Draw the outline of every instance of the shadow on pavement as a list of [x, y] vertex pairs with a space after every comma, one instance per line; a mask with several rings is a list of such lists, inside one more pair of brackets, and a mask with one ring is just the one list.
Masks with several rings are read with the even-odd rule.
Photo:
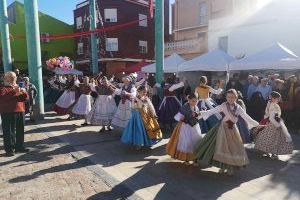
[[[207, 169], [201, 170], [193, 166], [187, 166], [180, 162], [174, 161], [169, 158], [159, 158], [165, 155], [165, 144], [153, 149], [145, 149], [138, 151], [120, 143], [120, 134], [113, 133], [109, 132], [105, 133], [99, 133], [91, 131], [83, 132], [77, 130], [77, 125], [68, 125], [66, 126], [53, 126], [45, 128], [40, 128], [29, 131], [29, 133], [50, 132], [65, 130], [72, 132], [62, 136], [53, 137], [43, 140], [28, 142], [27, 146], [35, 148], [33, 152], [19, 156], [15, 160], [0, 163], [0, 166], [16, 162], [25, 162], [29, 164], [50, 160], [55, 155], [75, 152], [79, 149], [89, 152], [89, 156], [72, 163], [53, 167], [38, 171], [30, 175], [18, 177], [10, 180], [11, 184], [30, 180], [46, 174], [96, 165], [100, 165], [103, 167], [112, 167], [121, 163], [134, 162], [139, 162], [137, 167], [138, 171], [136, 173], [120, 183], [115, 185], [110, 192], [103, 192], [92, 196], [88, 199], [122, 199], [130, 197], [137, 191], [142, 189], [161, 185], [162, 187], [154, 198], [157, 199], [168, 199], [171, 197], [176, 200], [187, 199], [217, 199], [225, 193], [251, 181], [269, 175], [274, 183], [283, 184], [288, 188], [289, 192], [286, 198], [290, 195], [300, 195], [299, 184], [300, 186], [300, 174], [295, 172], [299, 169], [300, 161], [300, 155], [297, 151], [288, 162], [263, 158], [255, 152], [248, 151], [250, 161], [250, 165], [246, 168], [239, 171], [232, 177], [220, 175]], [[46, 152], [44, 150], [52, 144], [60, 143], [61, 140], [75, 146], [76, 150], [70, 146], [62, 146]], [[258, 197], [269, 189], [275, 189], [273, 184], [269, 186], [266, 185], [257, 192], [254, 197]], [[299, 143], [300, 139], [298, 135], [295, 138], [295, 149], [299, 150]]]

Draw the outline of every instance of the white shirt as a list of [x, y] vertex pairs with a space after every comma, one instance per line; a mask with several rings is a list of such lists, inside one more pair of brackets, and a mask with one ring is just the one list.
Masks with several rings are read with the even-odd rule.
[[[225, 116], [224, 116], [222, 121], [226, 122], [227, 121], [229, 120], [233, 122], [233, 123], [237, 123], [238, 119], [238, 117], [233, 116], [227, 109], [226, 103], [224, 103], [210, 110], [206, 111], [200, 111], [200, 117], [203, 117], [204, 120], [206, 120], [212, 115], [223, 112]], [[251, 118], [241, 106], [237, 105], [236, 115], [242, 117], [248, 125], [249, 129], [251, 129], [258, 126], [259, 124], [259, 123]]]

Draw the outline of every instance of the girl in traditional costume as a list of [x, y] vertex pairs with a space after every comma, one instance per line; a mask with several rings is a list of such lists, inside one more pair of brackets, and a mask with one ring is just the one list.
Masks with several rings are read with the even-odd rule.
[[65, 85], [65, 91], [57, 101], [54, 107], [54, 111], [59, 115], [65, 115], [69, 113], [71, 106], [75, 104], [77, 97], [78, 99], [78, 91], [80, 82], [74, 77], [70, 75], [69, 75]]
[[173, 132], [169, 142], [167, 145], [167, 154], [171, 156], [172, 158], [177, 159], [183, 161], [187, 163], [190, 161], [194, 161], [196, 158], [194, 154], [195, 145], [202, 139], [201, 131], [200, 126], [197, 119], [199, 112], [197, 105], [197, 100], [196, 95], [192, 94], [188, 96], [188, 101], [185, 105], [181, 107], [178, 113], [174, 117], [178, 123]]
[[121, 100], [118, 106], [118, 108], [116, 113], [113, 118], [112, 123], [113, 125], [121, 128], [125, 128], [127, 125], [127, 124], [131, 117], [131, 113], [132, 101], [135, 97], [136, 95], [136, 89], [133, 83], [132, 82], [132, 78], [129, 76], [127, 76], [122, 79], [124, 85], [123, 85], [121, 89], [116, 89], [115, 92], [116, 95], [120, 95], [121, 96]]
[[[222, 89], [220, 88], [217, 90], [216, 90], [211, 87], [207, 85], [207, 77], [205, 76], [201, 76], [200, 79], [200, 84], [195, 90], [195, 94], [198, 99], [198, 107], [201, 111], [205, 110], [203, 111], [209, 110], [217, 106], [215, 102], [210, 98], [210, 93], [212, 93], [218, 95], [222, 93]], [[199, 121], [201, 129], [203, 133], [206, 133], [217, 124], [222, 117], [221, 116], [219, 113], [215, 113], [217, 114], [211, 116], [206, 120], [200, 119]]]
[[83, 79], [83, 84], [80, 84], [80, 92], [81, 94], [78, 100], [74, 106], [72, 110], [72, 115], [81, 118], [86, 118], [87, 114], [91, 111], [92, 102], [92, 98], [90, 94], [91, 92], [91, 88], [89, 84], [89, 77], [85, 76]]
[[224, 117], [220, 123], [209, 131], [202, 140], [198, 143], [194, 153], [196, 154], [197, 160], [200, 165], [203, 164], [207, 166], [214, 166], [220, 168], [220, 173], [226, 173], [232, 175], [235, 168], [243, 167], [249, 164], [248, 156], [245, 149], [238, 129], [236, 124], [239, 116], [243, 118], [247, 124], [250, 129], [259, 126], [259, 123], [255, 121], [249, 116], [246, 114], [245, 110], [240, 107], [236, 102], [238, 96], [236, 90], [232, 89], [227, 91], [226, 98], [228, 101], [208, 111], [200, 111], [200, 115], [205, 119], [214, 114], [219, 113], [223, 113]]
[[135, 98], [133, 103], [131, 117], [123, 133], [121, 140], [123, 143], [130, 144], [137, 146], [138, 148], [146, 146], [151, 146], [155, 144], [162, 139], [162, 134], [161, 130], [157, 121], [157, 116], [155, 110], [151, 101], [147, 96], [147, 90], [145, 86], [139, 86], [137, 90], [138, 94]]
[[110, 83], [106, 77], [103, 77], [101, 81], [99, 83], [95, 88], [98, 97], [93, 105], [92, 109], [87, 116], [87, 123], [93, 124], [94, 125], [98, 125], [102, 126], [101, 130], [99, 131], [101, 132], [105, 131], [105, 127], [107, 127], [107, 130], [111, 131], [111, 122], [117, 110], [116, 104], [112, 95], [114, 93], [115, 87]]
[[293, 148], [293, 144], [292, 139], [281, 117], [281, 111], [280, 107], [278, 103], [281, 97], [280, 93], [273, 91], [270, 95], [270, 100], [267, 105], [265, 112], [264, 121], [266, 122], [266, 126], [263, 130], [259, 132], [255, 139], [255, 149], [263, 152], [269, 156], [273, 159], [278, 159], [278, 155], [292, 154]]
[[184, 87], [184, 82], [182, 82], [175, 84], [173, 79], [169, 77], [164, 85], [163, 89], [164, 91], [164, 97], [159, 107], [158, 115], [159, 117], [159, 122], [163, 124], [164, 125], [169, 125], [171, 128], [174, 122], [175, 122], [174, 117], [177, 113], [179, 110], [181, 106], [181, 103], [176, 96], [175, 90], [180, 89], [178, 88]]

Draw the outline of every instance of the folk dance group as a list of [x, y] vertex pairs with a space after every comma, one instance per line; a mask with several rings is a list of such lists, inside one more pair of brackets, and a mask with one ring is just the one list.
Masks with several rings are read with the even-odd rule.
[[[122, 79], [123, 84], [119, 87], [114, 85], [105, 77], [99, 78], [96, 83], [85, 77], [82, 84], [71, 77], [67, 80], [66, 89], [62, 96], [57, 100], [54, 110], [61, 115], [69, 113], [71, 117], [80, 116], [86, 119], [84, 125], [92, 124], [102, 126], [100, 132], [113, 130], [111, 126], [122, 128], [121, 142], [135, 146], [138, 150], [143, 147], [150, 147], [162, 140], [162, 132], [159, 126], [170, 127], [177, 122], [165, 151], [173, 158], [183, 161], [187, 164], [193, 161], [196, 166], [207, 167], [214, 166], [220, 168], [220, 173], [232, 175], [235, 169], [243, 168], [250, 163], [244, 145], [246, 143], [255, 143], [255, 149], [276, 160], [278, 155], [291, 154], [293, 150], [293, 144], [292, 139], [281, 117], [281, 111], [278, 103], [282, 96], [277, 92], [271, 92], [264, 118], [260, 123], [252, 119], [246, 112], [245, 106], [238, 93], [235, 89], [229, 89], [226, 93], [226, 101], [219, 106], [210, 98], [210, 94], [221, 94], [223, 89], [215, 90], [206, 84], [208, 79], [204, 76], [200, 78], [200, 83], [195, 92], [187, 96], [187, 102], [183, 106], [176, 96], [176, 90], [185, 86], [183, 81], [175, 84], [170, 78], [162, 86], [158, 84], [151, 84], [144, 78], [134, 84], [132, 76], [127, 76]], [[162, 100], [157, 105], [157, 87], [162, 87], [164, 96]], [[114, 96], [120, 96], [120, 101], [117, 107]]]

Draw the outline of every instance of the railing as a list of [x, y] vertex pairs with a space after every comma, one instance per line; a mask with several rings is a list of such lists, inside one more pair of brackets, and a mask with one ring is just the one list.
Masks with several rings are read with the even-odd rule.
[[207, 49], [207, 41], [203, 38], [195, 38], [197, 39], [184, 40], [180, 41], [170, 42], [165, 44], [165, 54], [168, 55], [172, 54], [174, 52], [181, 54], [187, 54], [192, 53], [190, 54], [197, 53], [201, 53], [206, 51]]

